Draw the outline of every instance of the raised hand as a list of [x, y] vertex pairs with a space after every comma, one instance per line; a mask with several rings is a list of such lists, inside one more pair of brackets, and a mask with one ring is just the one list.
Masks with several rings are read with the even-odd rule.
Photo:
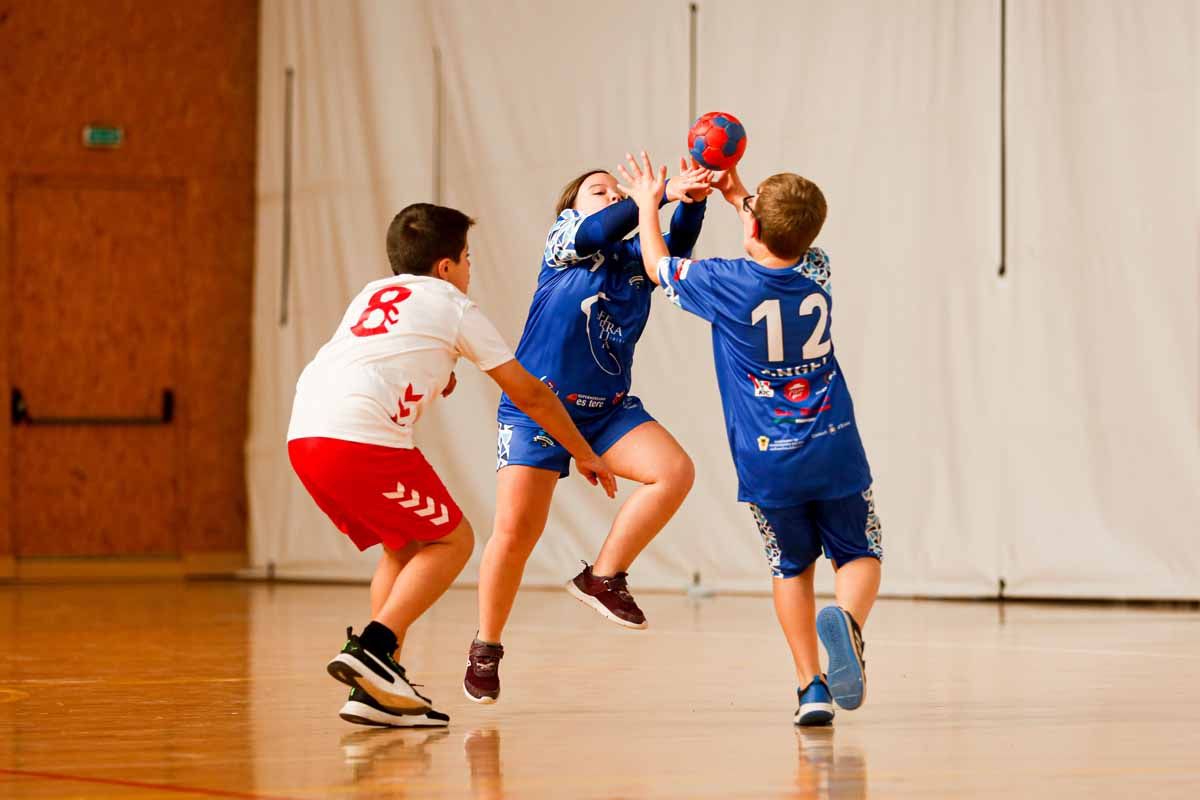
[[684, 203], [690, 203], [702, 200], [710, 194], [712, 190], [711, 184], [713, 172], [693, 162], [690, 167], [686, 158], [681, 158], [679, 174], [671, 178], [666, 187], [666, 193], [668, 201], [678, 200]]
[[653, 167], [647, 152], [641, 151], [641, 165], [634, 158], [632, 154], [626, 154], [628, 169], [623, 165], [618, 165], [617, 170], [624, 183], [618, 185], [619, 190], [633, 199], [640, 209], [657, 209], [664, 190], [667, 170], [665, 164], [657, 170]]

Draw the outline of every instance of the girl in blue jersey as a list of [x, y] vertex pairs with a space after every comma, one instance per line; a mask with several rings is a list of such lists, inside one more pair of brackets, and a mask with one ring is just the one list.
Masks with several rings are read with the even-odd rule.
[[[612, 622], [632, 629], [646, 628], [646, 619], [629, 592], [626, 581], [629, 565], [675, 513], [693, 484], [694, 465], [676, 440], [630, 395], [633, 352], [647, 322], [654, 285], [644, 270], [639, 237], [626, 238], [638, 224], [638, 206], [620, 192], [613, 174], [593, 169], [570, 181], [559, 198], [556, 221], [549, 232], [529, 316], [516, 353], [519, 362], [556, 392], [588, 441], [618, 475], [642, 484], [619, 510], [596, 560], [566, 585], [569, 592]], [[503, 395], [499, 407], [496, 515], [493, 534], [484, 551], [479, 586], [480, 621], [464, 681], [465, 694], [475, 702], [494, 703], [499, 695], [498, 661], [502, 657], [501, 634], [512, 607], [526, 562], [545, 526], [556, 482], [568, 474], [570, 457], [566, 450]], [[705, 169], [688, 167], [684, 161], [679, 175], [667, 182], [660, 204], [680, 200], [666, 238], [672, 255], [689, 255], [700, 233], [712, 174]]]

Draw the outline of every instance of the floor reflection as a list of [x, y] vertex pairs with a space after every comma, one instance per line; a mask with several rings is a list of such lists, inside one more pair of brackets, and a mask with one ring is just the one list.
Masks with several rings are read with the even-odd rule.
[[345, 735], [339, 740], [344, 763], [351, 768], [352, 776], [349, 782], [357, 789], [371, 788], [371, 796], [402, 798], [422, 796], [421, 784], [433, 765], [433, 750], [438, 743], [449, 738], [450, 733], [446, 728], [420, 731], [379, 728], [364, 728]]
[[846, 742], [838, 744], [835, 726], [817, 728], [796, 728], [798, 756], [795, 784], [796, 790], [791, 796], [797, 800], [817, 800], [825, 798], [854, 799], [867, 798], [867, 772], [865, 751], [858, 744]]
[[493, 726], [472, 729], [464, 738], [464, 749], [469, 766], [471, 787], [476, 800], [497, 800], [503, 797], [503, 777], [500, 746], [501, 735], [499, 730]]

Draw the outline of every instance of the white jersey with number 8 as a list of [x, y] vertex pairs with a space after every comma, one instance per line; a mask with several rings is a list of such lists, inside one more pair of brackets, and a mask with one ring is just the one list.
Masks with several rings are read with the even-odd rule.
[[353, 299], [335, 333], [302, 372], [297, 385], [287, 440], [320, 437], [402, 448], [413, 448], [412, 429], [419, 417], [444, 391], [459, 357], [465, 357], [486, 372], [515, 358], [511, 349], [479, 308], [449, 282], [428, 276], [402, 275], [371, 282]]

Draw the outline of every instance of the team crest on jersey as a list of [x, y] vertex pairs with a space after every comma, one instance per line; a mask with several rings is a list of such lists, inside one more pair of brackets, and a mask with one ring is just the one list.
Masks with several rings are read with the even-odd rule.
[[754, 396], [757, 398], [771, 398], [775, 397], [775, 392], [769, 381], [757, 378], [752, 374], [747, 374], [754, 386]]
[[612, 351], [612, 343], [624, 343], [624, 331], [617, 321], [605, 308], [601, 302], [610, 299], [602, 291], [583, 300], [579, 307], [586, 318], [585, 327], [592, 356], [598, 367], [608, 375], [618, 375], [622, 373], [622, 367], [620, 361]]
[[767, 451], [770, 444], [770, 438], [767, 436], [760, 436], [757, 438], [757, 442], [759, 450], [764, 452]]

